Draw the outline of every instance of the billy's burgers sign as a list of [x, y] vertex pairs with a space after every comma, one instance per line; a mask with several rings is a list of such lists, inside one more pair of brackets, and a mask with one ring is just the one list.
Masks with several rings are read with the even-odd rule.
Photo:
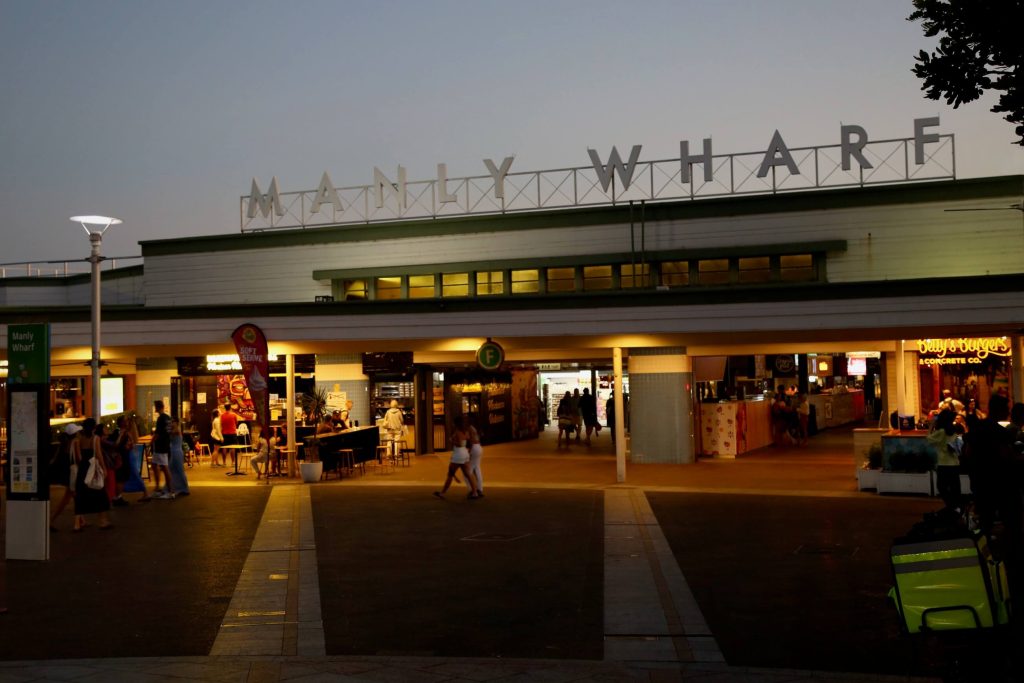
[[919, 365], [927, 366], [936, 365], [979, 365], [994, 357], [1009, 357], [1011, 353], [1010, 339], [1004, 337], [992, 338], [966, 338], [926, 339], [917, 341], [917, 348], [919, 355]]

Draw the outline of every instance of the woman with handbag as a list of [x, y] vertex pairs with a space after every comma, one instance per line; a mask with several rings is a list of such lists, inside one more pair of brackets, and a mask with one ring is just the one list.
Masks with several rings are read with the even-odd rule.
[[57, 532], [56, 521], [67, 505], [74, 500], [75, 482], [77, 475], [77, 466], [72, 467], [74, 463], [71, 454], [71, 445], [82, 428], [80, 425], [71, 422], [59, 436], [59, 443], [57, 451], [50, 464], [49, 478], [52, 485], [64, 486], [64, 491], [62, 497], [52, 511], [50, 519], [50, 532]]
[[106, 476], [100, 439], [95, 434], [96, 420], [88, 417], [82, 424], [82, 429], [71, 443], [71, 455], [78, 468], [75, 489], [75, 519], [73, 531], [80, 532], [86, 525], [84, 514], [99, 514], [98, 525], [102, 530], [112, 528], [108, 514], [110, 503], [105, 484]]
[[118, 431], [114, 444], [117, 455], [114, 472], [115, 480], [115, 495], [111, 502], [115, 506], [127, 506], [128, 502], [123, 495], [126, 484], [131, 480], [131, 454], [139, 438], [138, 430], [134, 418], [123, 414], [117, 419]]

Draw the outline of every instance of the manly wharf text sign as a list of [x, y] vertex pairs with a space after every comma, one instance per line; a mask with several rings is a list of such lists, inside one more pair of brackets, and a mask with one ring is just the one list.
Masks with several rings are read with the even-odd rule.
[[604, 159], [597, 150], [588, 149], [589, 166], [540, 171], [512, 172], [513, 156], [504, 157], [500, 163], [484, 158], [485, 175], [448, 179], [446, 163], [438, 163], [436, 178], [409, 181], [402, 165], [392, 177], [374, 166], [371, 185], [336, 188], [325, 170], [315, 191], [281, 192], [274, 176], [265, 193], [253, 177], [250, 194], [240, 198], [240, 222], [242, 231], [306, 227], [617, 204], [632, 201], [668, 201], [956, 178], [953, 134], [934, 133], [939, 117], [913, 120], [913, 137], [872, 141], [860, 125], [840, 125], [838, 144], [809, 147], [790, 147], [776, 129], [764, 151], [715, 155], [711, 138], [704, 138], [698, 149], [687, 140], [680, 141], [680, 157], [666, 160], [640, 161], [642, 145], [633, 145], [625, 161], [614, 145]]

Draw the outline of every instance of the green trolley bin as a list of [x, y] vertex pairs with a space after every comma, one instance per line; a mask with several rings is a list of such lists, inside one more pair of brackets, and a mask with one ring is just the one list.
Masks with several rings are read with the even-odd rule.
[[1004, 563], [993, 558], [984, 535], [922, 541], [897, 542], [892, 546], [890, 556], [895, 584], [890, 594], [901, 617], [903, 626], [908, 633], [990, 628], [1008, 623], [1010, 615], [1009, 591]]

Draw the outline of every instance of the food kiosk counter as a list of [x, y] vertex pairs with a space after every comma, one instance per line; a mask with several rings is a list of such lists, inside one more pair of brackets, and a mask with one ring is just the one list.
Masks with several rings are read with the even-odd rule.
[[700, 455], [721, 458], [734, 458], [739, 455], [771, 444], [770, 413], [771, 401], [762, 398], [714, 403], [699, 403], [700, 417]]
[[865, 399], [863, 390], [850, 390], [842, 392], [808, 394], [808, 401], [815, 409], [816, 426], [820, 430], [847, 424], [863, 421], [865, 416]]

